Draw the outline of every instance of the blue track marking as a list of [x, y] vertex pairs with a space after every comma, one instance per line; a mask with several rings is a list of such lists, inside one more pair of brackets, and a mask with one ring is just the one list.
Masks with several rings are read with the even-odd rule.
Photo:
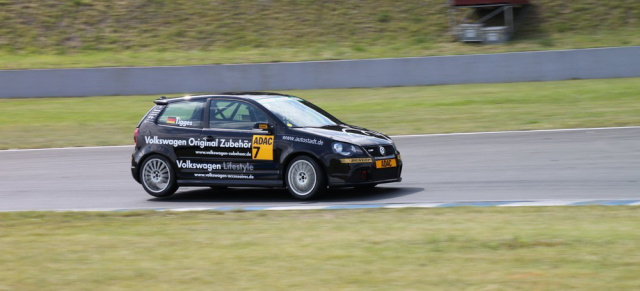
[[584, 200], [539, 200], [517, 201], [486, 201], [464, 202], [452, 202], [440, 203], [436, 202], [424, 203], [401, 203], [359, 204], [338, 204], [316, 205], [264, 206], [251, 206], [239, 207], [229, 206], [207, 207], [187, 207], [165, 208], [123, 208], [101, 209], [68, 209], [52, 210], [59, 212], [79, 212], [94, 211], [98, 212], [107, 211], [116, 212], [139, 211], [172, 211], [179, 212], [202, 211], [262, 211], [269, 210], [273, 211], [294, 210], [342, 210], [369, 209], [425, 208], [473, 207], [500, 207], [504, 206], [517, 207], [551, 207], [564, 206], [568, 207], [579, 206], [636, 206], [640, 207], [640, 200]]
[[436, 207], [460, 207], [464, 206], [479, 207], [484, 207], [497, 206], [509, 204], [513, 203], [517, 203], [528, 202], [526, 201], [488, 201], [484, 202], [462, 202], [448, 203], [442, 204]]
[[597, 200], [595, 201], [587, 201], [579, 202], [571, 204], [571, 206], [577, 206], [596, 205], [617, 206], [625, 205], [629, 205], [637, 203], [640, 203], [640, 200]]

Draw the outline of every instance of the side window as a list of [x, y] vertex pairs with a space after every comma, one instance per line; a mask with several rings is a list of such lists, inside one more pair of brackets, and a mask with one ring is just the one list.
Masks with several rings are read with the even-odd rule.
[[202, 127], [204, 100], [200, 100], [198, 101], [185, 101], [173, 103], [169, 103], [158, 119], [158, 124], [185, 127]]
[[266, 115], [254, 106], [250, 104], [236, 101], [218, 100], [212, 100], [210, 104], [210, 122], [209, 127], [212, 128], [231, 129], [242, 130], [251, 130], [256, 122], [268, 122]]

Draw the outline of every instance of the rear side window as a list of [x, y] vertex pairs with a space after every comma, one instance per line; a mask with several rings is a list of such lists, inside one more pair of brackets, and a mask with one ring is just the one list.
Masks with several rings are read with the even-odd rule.
[[265, 114], [255, 107], [253, 105], [238, 101], [218, 100], [212, 100], [210, 106], [209, 127], [212, 128], [246, 130], [251, 130], [256, 122], [268, 122], [268, 119]]
[[156, 122], [159, 124], [182, 127], [202, 127], [204, 100], [200, 100], [196, 101], [184, 101], [173, 103], [169, 103]]

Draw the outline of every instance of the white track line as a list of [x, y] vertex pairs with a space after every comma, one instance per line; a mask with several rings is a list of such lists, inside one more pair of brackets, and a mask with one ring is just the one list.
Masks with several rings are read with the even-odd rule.
[[[612, 127], [590, 128], [580, 128], [558, 129], [536, 130], [508, 131], [482, 132], [453, 133], [431, 134], [402, 135], [390, 136], [393, 138], [428, 137], [437, 136], [475, 135], [496, 134], [528, 133], [555, 132], [587, 131], [600, 130], [630, 129], [640, 129], [640, 126], [630, 126], [626, 127]], [[103, 146], [81, 147], [46, 148], [30, 149], [16, 149], [0, 150], [0, 153], [5, 152], [34, 151], [61, 150], [84, 149], [98, 149], [109, 148], [132, 147], [134, 145], [121, 145], [117, 146]]]
[[133, 145], [121, 145], [117, 146], [101, 146], [79, 147], [73, 147], [51, 148], [47, 148], [25, 149], [14, 149], [0, 150], [0, 153], [5, 152], [12, 152], [31, 151], [39, 151], [60, 150], [64, 150], [85, 149], [94, 149], [115, 148], [120, 148], [129, 147], [133, 148], [135, 146]]

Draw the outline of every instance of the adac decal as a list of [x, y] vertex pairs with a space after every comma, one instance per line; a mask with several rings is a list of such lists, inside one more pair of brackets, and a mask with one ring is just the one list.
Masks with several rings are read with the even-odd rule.
[[353, 158], [351, 159], [340, 159], [341, 163], [371, 163], [372, 161], [372, 159], [370, 158]]
[[384, 168], [397, 167], [397, 164], [396, 159], [386, 159], [382, 160], [377, 160], [376, 163], [376, 168]]
[[273, 160], [273, 150], [274, 136], [266, 135], [254, 135], [252, 139], [252, 159], [257, 160]]

